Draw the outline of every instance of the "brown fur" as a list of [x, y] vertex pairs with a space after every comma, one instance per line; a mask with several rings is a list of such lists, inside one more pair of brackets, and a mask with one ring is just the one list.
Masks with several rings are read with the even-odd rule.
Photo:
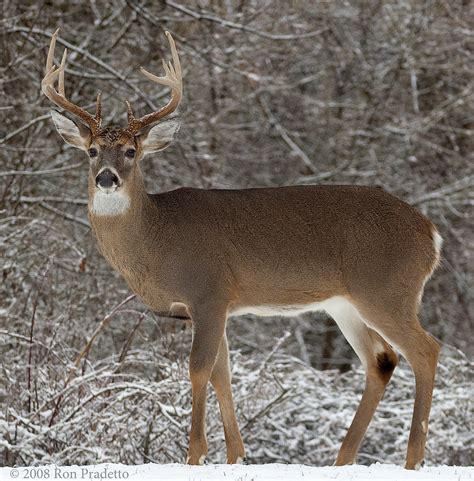
[[[104, 254], [153, 308], [162, 311], [168, 309], [172, 302], [181, 302], [190, 307], [212, 285], [225, 300], [227, 310], [231, 311], [243, 306], [262, 305], [307, 304], [339, 294], [376, 302], [382, 293], [384, 302], [397, 307], [403, 297], [416, 297], [435, 260], [430, 223], [412, 208], [382, 191], [363, 187], [339, 186], [308, 186], [268, 189], [251, 189], [242, 191], [183, 189], [152, 196], [145, 194], [141, 179], [131, 179], [124, 185], [131, 195], [132, 207], [129, 213], [116, 218], [91, 216], [91, 221]], [[406, 314], [415, 315], [414, 306], [408, 307]]]
[[[436, 227], [412, 207], [380, 189], [357, 186], [306, 186], [234, 190], [207, 190], [184, 188], [156, 195], [146, 194], [139, 162], [146, 153], [164, 148], [172, 139], [174, 124], [158, 125], [133, 137], [128, 131], [115, 127], [104, 129], [96, 136], [79, 128], [75, 134], [69, 122], [55, 115], [61, 135], [72, 136], [71, 143], [87, 151], [92, 145], [99, 153], [91, 158], [89, 178], [90, 220], [102, 253], [147, 305], [158, 312], [192, 319], [193, 337], [189, 368], [193, 400], [188, 462], [197, 465], [207, 454], [205, 412], [208, 382], [214, 386], [220, 406], [226, 439], [228, 462], [237, 462], [245, 453], [234, 411], [225, 324], [231, 314], [249, 307], [293, 308], [336, 298], [335, 320], [363, 363], [367, 374], [366, 387], [356, 413], [337, 456], [336, 465], [352, 463], [370, 421], [398, 361], [395, 349], [404, 355], [413, 368], [416, 379], [415, 407], [408, 446], [406, 467], [413, 469], [422, 463], [439, 345], [421, 328], [417, 314], [423, 286], [439, 261], [439, 250], [435, 245]], [[91, 209], [97, 190], [96, 177], [105, 167], [114, 170], [118, 177], [118, 191], [129, 196], [129, 209], [117, 215], [98, 215]], [[133, 159], [125, 153], [131, 149], [137, 150]]]
[[[359, 409], [339, 453], [337, 464], [353, 462], [362, 437], [397, 362], [397, 356], [383, 339], [399, 348], [413, 365], [416, 373], [421, 356], [437, 355], [437, 346], [431, 344], [423, 350], [425, 335], [417, 320], [418, 296], [437, 259], [433, 243], [434, 226], [412, 207], [379, 189], [354, 186], [308, 186], [239, 190], [203, 190], [186, 188], [155, 195], [147, 195], [138, 164], [128, 173], [124, 186], [130, 194], [132, 207], [128, 213], [117, 217], [98, 217], [91, 214], [90, 220], [102, 251], [113, 267], [121, 273], [135, 292], [152, 308], [160, 312], [169, 311], [172, 303], [179, 302], [185, 306], [193, 321], [194, 337], [190, 361], [190, 372], [193, 389], [193, 414], [188, 461], [196, 464], [208, 452], [205, 437], [205, 403], [208, 380], [212, 381], [218, 392], [225, 428], [229, 461], [234, 462], [245, 454], [233, 411], [228, 369], [219, 367], [228, 363], [227, 357], [217, 363], [228, 313], [245, 306], [267, 305], [271, 306], [302, 305], [340, 295], [350, 299], [363, 315], [372, 334], [368, 338], [373, 344], [377, 332], [386, 350], [383, 354], [359, 353], [378, 374], [368, 374], [368, 383]], [[427, 420], [435, 362], [420, 370], [419, 379], [427, 379], [427, 384], [419, 389], [417, 421]], [[416, 468], [424, 456], [425, 435], [413, 424], [406, 467]], [[416, 340], [421, 344], [412, 347], [407, 340]], [[91, 196], [95, 188], [91, 180]]]
[[417, 317], [423, 286], [439, 261], [439, 240], [434, 225], [412, 207], [379, 189], [353, 186], [309, 186], [238, 190], [214, 190], [182, 189], [157, 195], [146, 194], [139, 162], [144, 155], [164, 149], [173, 139], [179, 126], [175, 119], [155, 124], [176, 110], [182, 97], [182, 73], [177, 50], [171, 35], [167, 32], [173, 59], [162, 78], [142, 69], [142, 73], [152, 81], [171, 88], [171, 99], [163, 108], [137, 119], [128, 104], [128, 126], [101, 128], [101, 103], [98, 95], [94, 117], [64, 97], [65, 55], [58, 69], [53, 66], [57, 30], [52, 36], [42, 86], [43, 93], [55, 104], [77, 116], [88, 126], [75, 124], [57, 112], [52, 112], [53, 121], [65, 141], [90, 153], [89, 192], [89, 217], [102, 253], [136, 293], [154, 310], [192, 318], [193, 338], [189, 368], [192, 387], [192, 421], [188, 454], [188, 463], [199, 464], [207, 454], [205, 423], [207, 387], [210, 380], [216, 391], [224, 425], [228, 462], [233, 463], [244, 457], [245, 452], [236, 419], [232, 396], [226, 329], [227, 318], [233, 313], [254, 307], [292, 309], [330, 299], [335, 320], [363, 363], [367, 374], [366, 387], [351, 425], [343, 441], [336, 460], [337, 465], [352, 463], [371, 419], [397, 362], [397, 356], [392, 346], [404, 355], [413, 368], [416, 380], [415, 403], [405, 466], [412, 469], [422, 464], [439, 346], [422, 328]]
[[129, 134], [127, 130], [122, 128], [118, 126], [110, 126], [100, 130], [99, 134], [95, 137], [95, 141], [100, 145], [108, 147], [113, 147], [128, 144], [134, 145], [135, 141], [133, 136]]

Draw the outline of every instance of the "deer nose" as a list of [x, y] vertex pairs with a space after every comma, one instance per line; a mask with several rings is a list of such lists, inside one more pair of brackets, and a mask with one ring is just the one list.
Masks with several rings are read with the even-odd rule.
[[96, 186], [97, 186], [104, 189], [109, 189], [114, 186], [117, 186], [119, 182], [117, 175], [112, 172], [112, 171], [108, 169], [105, 169], [97, 175], [95, 180], [96, 182]]

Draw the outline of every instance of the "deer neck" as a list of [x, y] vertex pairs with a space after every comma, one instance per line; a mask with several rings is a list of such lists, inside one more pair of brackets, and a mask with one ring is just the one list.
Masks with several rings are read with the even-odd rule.
[[98, 193], [94, 186], [94, 181], [90, 178], [89, 185], [89, 203], [88, 208], [91, 225], [102, 252], [114, 266], [120, 270], [120, 264], [136, 257], [135, 253], [139, 252], [145, 248], [144, 242], [151, 229], [157, 228], [160, 216], [157, 207], [145, 190], [143, 179], [139, 176], [132, 184], [125, 187], [117, 193], [108, 194]]

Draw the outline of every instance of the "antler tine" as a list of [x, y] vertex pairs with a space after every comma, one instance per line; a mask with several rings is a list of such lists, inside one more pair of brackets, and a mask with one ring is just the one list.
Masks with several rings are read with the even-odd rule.
[[[173, 61], [175, 67], [176, 73], [181, 81], [182, 81], [182, 73], [181, 66], [179, 58], [174, 40], [171, 35], [168, 31], [166, 31], [166, 35], [168, 39], [170, 44]], [[171, 61], [170, 64], [171, 66]]]
[[102, 120], [101, 114], [102, 114], [101, 94], [100, 92], [99, 92], [96, 99], [96, 110], [95, 119], [98, 124], [99, 129], [100, 128]]
[[[57, 29], [52, 36], [48, 52], [46, 63], [45, 75], [41, 82], [41, 86], [43, 94], [56, 105], [78, 117], [88, 125], [95, 135], [100, 130], [101, 120], [100, 94], [98, 95], [97, 104], [97, 108], [95, 117], [90, 114], [85, 110], [68, 100], [65, 95], [65, 82], [64, 77], [67, 52], [65, 48], [59, 68], [54, 65], [54, 55], [57, 37], [60, 29]], [[58, 79], [58, 90], [53, 86]]]
[[130, 105], [127, 100], [128, 114], [128, 131], [133, 134], [142, 128], [163, 118], [175, 111], [181, 101], [183, 93], [182, 76], [182, 71], [175, 43], [169, 31], [165, 32], [169, 42], [173, 61], [167, 64], [163, 61], [163, 67], [165, 72], [165, 76], [160, 77], [149, 72], [144, 68], [140, 66], [140, 72], [153, 82], [170, 87], [172, 91], [171, 98], [167, 104], [159, 110], [146, 115], [138, 119], [134, 117], [133, 112]]
[[59, 27], [53, 34], [51, 38], [51, 40], [48, 52], [46, 64], [45, 75], [49, 73], [53, 67], [54, 55], [57, 37], [59, 32]]
[[129, 124], [133, 121], [136, 120], [134, 115], [132, 107], [129, 101], [127, 100], [125, 100], [125, 101], [127, 108], [127, 116]]
[[65, 47], [64, 51], [59, 70], [60, 74], [59, 75], [59, 79], [58, 84], [59, 94], [65, 97], [65, 81], [64, 79], [65, 65], [67, 57], [67, 50]]

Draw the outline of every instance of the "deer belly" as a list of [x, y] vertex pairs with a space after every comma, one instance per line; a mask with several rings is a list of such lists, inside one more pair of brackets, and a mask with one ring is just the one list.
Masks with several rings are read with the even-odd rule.
[[292, 317], [308, 312], [325, 311], [329, 313], [335, 309], [345, 306], [349, 303], [343, 296], [334, 296], [321, 301], [305, 304], [283, 305], [268, 305], [246, 306], [239, 306], [233, 309], [229, 313], [230, 316], [238, 316], [248, 314], [255, 315], [261, 317], [271, 317], [275, 316]]

